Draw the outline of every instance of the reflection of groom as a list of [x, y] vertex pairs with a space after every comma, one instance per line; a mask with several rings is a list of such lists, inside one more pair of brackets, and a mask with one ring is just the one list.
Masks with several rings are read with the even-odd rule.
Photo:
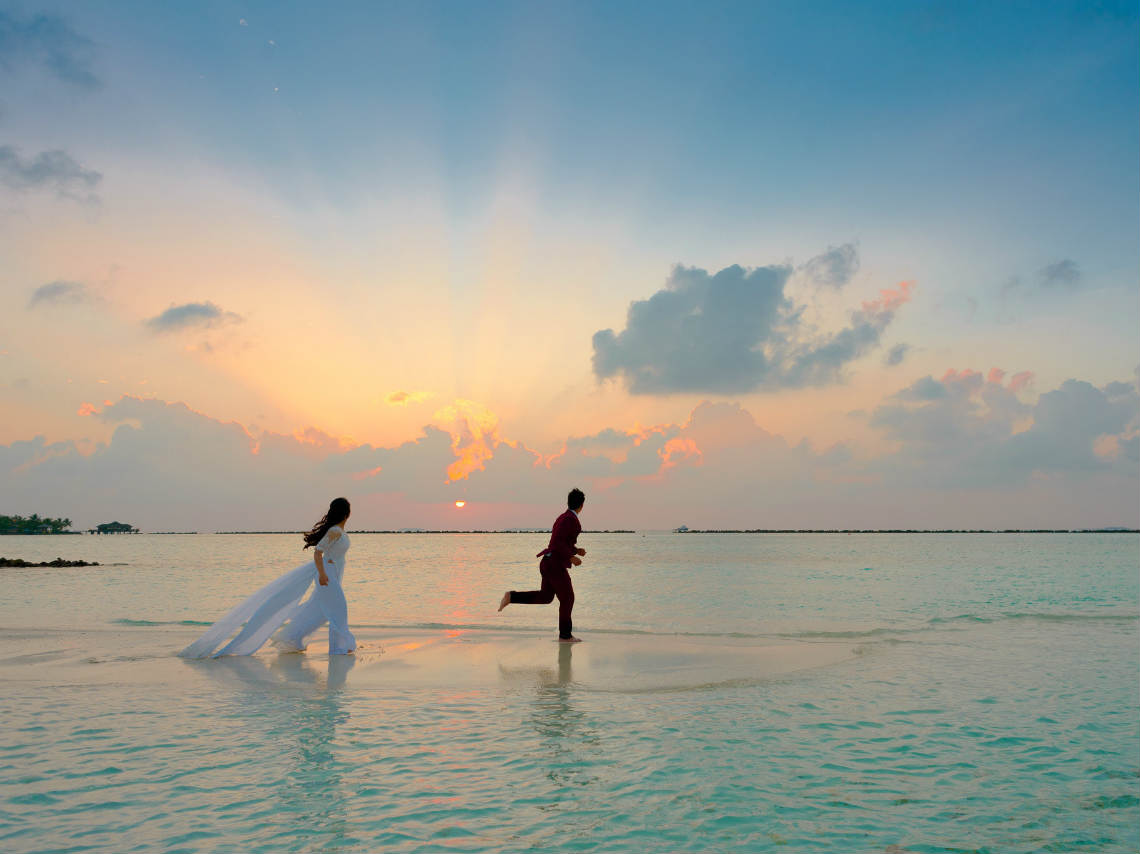
[[567, 500], [568, 509], [555, 520], [548, 546], [536, 556], [542, 558], [539, 567], [541, 578], [541, 588], [535, 591], [508, 591], [500, 601], [499, 611], [511, 603], [530, 604], [549, 604], [556, 596], [559, 601], [559, 640], [565, 642], [576, 642], [580, 640], [572, 635], [572, 621], [571, 617], [575, 596], [569, 572], [570, 565], [579, 566], [587, 550], [576, 547], [576, 540], [582, 529], [579, 519], [579, 514], [584, 504], [585, 496], [579, 488], [570, 490]]

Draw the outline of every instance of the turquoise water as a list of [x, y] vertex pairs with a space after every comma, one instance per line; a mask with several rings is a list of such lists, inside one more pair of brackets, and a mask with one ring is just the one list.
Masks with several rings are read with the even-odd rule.
[[[1140, 843], [1140, 541], [1136, 535], [650, 535], [583, 535], [588, 565], [575, 573], [581, 648], [553, 644], [554, 607], [493, 609], [503, 588], [531, 586], [540, 537], [521, 535], [355, 535], [346, 573], [351, 618], [365, 644], [356, 660], [311, 654], [193, 663], [171, 655], [237, 599], [299, 561], [294, 537], [259, 536], [3, 538], [3, 553], [27, 558], [80, 557], [127, 565], [61, 570], [2, 570], [7, 595], [0, 607], [4, 726], [0, 731], [0, 849], [7, 851], [753, 851], [920, 852], [1136, 851]], [[445, 670], [434, 680], [401, 676], [399, 636], [448, 631], [491, 660], [489, 679]], [[771, 675], [715, 667], [727, 644], [850, 650], [833, 663]], [[673, 669], [641, 672], [618, 654], [634, 641], [650, 644]], [[519, 646], [529, 651], [525, 666], [511, 664]]]

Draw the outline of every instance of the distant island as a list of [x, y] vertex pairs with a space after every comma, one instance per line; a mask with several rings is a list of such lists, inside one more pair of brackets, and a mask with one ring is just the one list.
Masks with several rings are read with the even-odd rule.
[[[71, 530], [72, 522], [69, 518], [58, 518], [40, 517], [37, 513], [27, 517], [17, 515], [9, 516], [0, 514], [0, 535], [78, 535], [83, 532]], [[130, 524], [114, 521], [100, 524], [88, 530], [88, 534], [140, 534], [139, 529]]]
[[37, 535], [60, 534], [77, 534], [78, 532], [68, 530], [72, 524], [71, 519], [41, 517], [37, 514], [33, 514], [29, 517], [0, 515], [0, 535]]
[[0, 567], [22, 568], [37, 567], [76, 567], [99, 566], [100, 564], [96, 562], [88, 562], [81, 560], [66, 560], [58, 557], [52, 561], [46, 562], [30, 562], [23, 559], [0, 557]]

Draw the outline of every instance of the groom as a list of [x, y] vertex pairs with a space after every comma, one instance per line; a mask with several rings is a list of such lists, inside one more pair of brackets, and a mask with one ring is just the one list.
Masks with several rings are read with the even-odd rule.
[[580, 489], [574, 488], [569, 492], [567, 500], [568, 509], [555, 520], [548, 546], [536, 556], [543, 558], [540, 562], [541, 586], [539, 590], [522, 592], [508, 591], [503, 595], [499, 607], [500, 612], [510, 603], [539, 604], [549, 604], [556, 596], [559, 601], [559, 641], [569, 643], [580, 642], [579, 638], [573, 637], [571, 615], [574, 603], [574, 592], [569, 572], [570, 565], [581, 566], [581, 557], [586, 555], [586, 549], [576, 547], [576, 540], [582, 529], [578, 518], [586, 497]]

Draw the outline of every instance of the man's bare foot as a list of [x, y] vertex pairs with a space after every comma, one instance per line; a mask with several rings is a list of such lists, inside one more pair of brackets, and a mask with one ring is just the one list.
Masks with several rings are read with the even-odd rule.
[[566, 638], [559, 638], [559, 643], [577, 643], [582, 642], [583, 639], [573, 636]]
[[499, 605], [498, 610], [500, 612], [508, 605], [510, 604], [510, 591], [504, 593]]

